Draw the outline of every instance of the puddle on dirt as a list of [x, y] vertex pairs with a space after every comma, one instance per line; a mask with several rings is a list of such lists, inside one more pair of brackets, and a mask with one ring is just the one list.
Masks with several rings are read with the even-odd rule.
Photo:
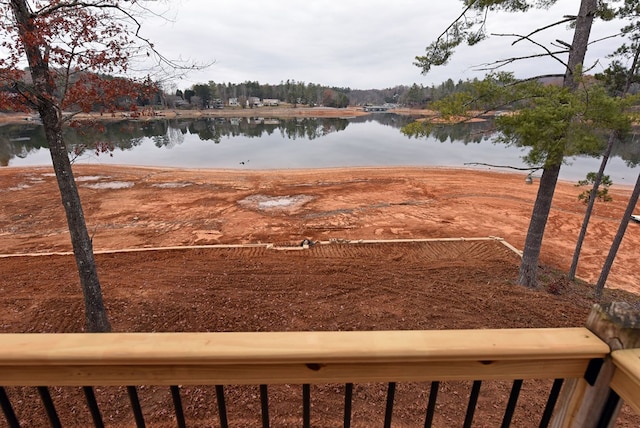
[[5, 189], [1, 189], [1, 191], [18, 191], [30, 188], [34, 185], [40, 184], [45, 182], [42, 176], [38, 175], [27, 174], [24, 177], [27, 182], [20, 183], [14, 186]]
[[251, 195], [237, 202], [241, 205], [247, 206], [250, 208], [262, 210], [295, 210], [314, 199], [313, 197], [308, 195], [278, 196], [258, 195]]
[[83, 185], [83, 187], [93, 189], [123, 189], [133, 187], [135, 183], [131, 182], [114, 181], [112, 182], [107, 182], [91, 184]]
[[103, 176], [80, 176], [75, 179], [77, 182], [94, 181], [98, 181], [102, 179], [108, 179], [111, 177]]
[[161, 183], [153, 184], [152, 187], [163, 188], [167, 189], [176, 188], [181, 188], [188, 187], [193, 185], [193, 183], [183, 182], [168, 182], [164, 183]]
[[22, 183], [12, 187], [7, 188], [7, 191], [17, 191], [27, 189], [31, 187], [31, 185], [23, 183]]

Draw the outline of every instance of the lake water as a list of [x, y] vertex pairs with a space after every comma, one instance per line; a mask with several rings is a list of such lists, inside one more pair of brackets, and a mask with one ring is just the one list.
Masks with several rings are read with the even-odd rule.
[[[271, 169], [385, 166], [428, 166], [469, 167], [468, 163], [485, 163], [525, 168], [520, 156], [527, 152], [522, 149], [492, 143], [489, 122], [436, 128], [430, 137], [410, 138], [401, 133], [401, 127], [411, 122], [412, 118], [390, 114], [375, 114], [369, 116], [346, 119], [280, 119], [258, 118], [178, 120], [145, 122], [125, 121], [108, 124], [104, 133], [94, 133], [90, 130], [77, 131], [69, 130], [65, 136], [69, 148], [88, 147], [74, 162], [82, 164], [108, 164], [196, 168]], [[25, 166], [50, 165], [50, 159], [41, 127], [33, 124], [0, 126], [0, 160], [4, 166]], [[640, 158], [640, 143], [618, 145], [606, 171], [616, 184], [634, 184], [639, 170], [627, 166], [625, 159], [637, 162]], [[600, 159], [579, 157], [568, 161], [561, 171], [561, 179], [576, 181], [585, 177], [586, 173], [598, 170]], [[91, 148], [96, 140], [110, 146], [111, 152], [98, 155]]]

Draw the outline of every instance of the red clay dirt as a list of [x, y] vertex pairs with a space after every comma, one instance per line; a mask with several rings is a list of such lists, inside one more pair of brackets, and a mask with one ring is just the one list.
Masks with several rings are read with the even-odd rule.
[[[521, 249], [538, 183], [525, 185], [524, 175], [466, 170], [407, 168], [375, 168], [298, 171], [220, 171], [96, 166], [74, 166], [96, 252], [97, 261], [107, 308], [115, 331], [247, 331], [441, 329], [583, 326], [593, 301], [589, 284], [570, 284], [554, 269], [567, 270], [584, 208], [572, 183], [559, 183], [542, 252], [541, 291], [514, 286], [520, 258], [498, 239], [439, 242], [352, 243], [361, 240], [501, 237]], [[71, 250], [54, 176], [49, 168], [0, 168], [0, 192], [4, 201], [0, 219], [1, 253], [33, 255], [0, 257], [1, 332], [83, 332], [82, 299], [72, 256], [43, 254]], [[631, 189], [613, 188], [614, 203], [597, 204], [578, 276], [594, 280], [622, 215]], [[631, 223], [607, 285], [637, 293], [639, 225]], [[444, 382], [438, 400], [435, 427], [462, 426], [470, 387], [468, 382]], [[399, 384], [393, 426], [408, 427], [421, 425], [429, 393], [426, 384]], [[381, 426], [384, 409], [385, 385], [357, 385], [354, 394], [354, 426]], [[340, 426], [343, 385], [312, 386], [312, 426]], [[190, 426], [217, 426], [215, 394], [210, 387], [185, 387], [181, 392]], [[474, 426], [497, 426], [502, 416], [511, 385], [501, 381], [483, 384]], [[300, 386], [270, 387], [272, 426], [300, 426]], [[260, 405], [257, 387], [229, 388], [229, 415], [231, 426], [258, 426]], [[526, 380], [512, 426], [537, 426], [550, 382]], [[145, 386], [140, 392], [148, 426], [174, 426], [169, 390]], [[123, 389], [98, 387], [97, 394], [108, 426], [134, 426]], [[7, 389], [24, 426], [44, 426], [46, 416], [33, 389]], [[91, 423], [85, 406], [67, 404], [83, 402], [78, 388], [55, 388], [53, 394], [62, 418], [75, 427]], [[638, 294], [607, 288], [605, 301], [622, 300], [638, 305]], [[151, 248], [271, 243], [286, 250], [259, 245], [247, 248], [183, 248], [155, 250]], [[640, 420], [625, 409], [619, 426], [640, 426]], [[303, 239], [321, 242], [299, 251]], [[111, 252], [126, 249], [150, 249], [146, 251]]]
[[[421, 168], [371, 168], [315, 170], [225, 171], [95, 166], [74, 166], [95, 251], [118, 249], [220, 244], [299, 243], [305, 238], [313, 240], [349, 239], [401, 239], [498, 236], [522, 250], [538, 185], [525, 185], [524, 175], [459, 169]], [[71, 248], [55, 179], [49, 168], [0, 168], [0, 191], [4, 202], [0, 222], [0, 253], [10, 254], [67, 251]], [[557, 187], [543, 245], [541, 263], [563, 270], [568, 270], [585, 207], [576, 197], [583, 190], [562, 181]], [[582, 254], [577, 276], [595, 283], [625, 208], [631, 189], [617, 186], [610, 189], [614, 202], [597, 203]], [[638, 292], [640, 224], [631, 223], [606, 286]]]

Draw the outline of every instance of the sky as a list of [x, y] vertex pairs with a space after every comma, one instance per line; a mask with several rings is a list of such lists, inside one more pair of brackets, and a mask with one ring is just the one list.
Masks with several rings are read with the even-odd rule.
[[[476, 70], [483, 64], [503, 58], [541, 53], [541, 49], [525, 41], [511, 47], [513, 38], [494, 36], [474, 47], [460, 47], [448, 65], [435, 68], [425, 76], [413, 63], [417, 55], [423, 55], [425, 48], [462, 12], [462, 2], [451, 0], [430, 1], [424, 0], [175, 0], [155, 5], [152, 10], [162, 13], [164, 18], [145, 17], [142, 33], [155, 43], [155, 47], [167, 57], [201, 64], [214, 63], [204, 70], [193, 72], [173, 82], [178, 88], [186, 89], [195, 83], [256, 81], [273, 84], [289, 79], [302, 82], [357, 89], [382, 89], [401, 84], [437, 85], [451, 77], [454, 81], [483, 77], [487, 72]], [[489, 33], [526, 33], [558, 20], [568, 14], [577, 15], [580, 0], [560, 0], [549, 10], [534, 10], [524, 13], [489, 13], [487, 29]], [[523, 61], [503, 69], [523, 78], [544, 74], [563, 72], [562, 66], [554, 60]], [[610, 39], [590, 46], [586, 67], [596, 64], [591, 72], [599, 72], [610, 62], [605, 56], [621, 44], [620, 39]], [[591, 40], [616, 34], [622, 24], [598, 22], [594, 25]], [[559, 39], [570, 42], [573, 32], [564, 24], [536, 40], [543, 41]]]

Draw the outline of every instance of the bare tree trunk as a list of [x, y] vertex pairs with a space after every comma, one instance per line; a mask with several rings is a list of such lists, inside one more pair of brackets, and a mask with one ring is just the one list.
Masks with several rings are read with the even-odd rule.
[[628, 93], [633, 82], [633, 78], [637, 71], [640, 59], [640, 44], [636, 49], [633, 60], [628, 73], [626, 77], [625, 86], [623, 89], [622, 96], [624, 96]]
[[[575, 280], [576, 272], [582, 245], [584, 240], [597, 193], [600, 184], [616, 139], [616, 133], [611, 131], [607, 146], [602, 158], [600, 168], [594, 181], [580, 233], [576, 245], [576, 247], [568, 276], [571, 281]], [[640, 57], [640, 44], [636, 49], [631, 65], [626, 76], [624, 88], [622, 90], [621, 96], [625, 97], [628, 93], [638, 68]]]
[[540, 181], [538, 192], [535, 203], [525, 242], [518, 280], [518, 284], [531, 288], [537, 287], [537, 276], [538, 262], [544, 233], [551, 207], [552, 201], [560, 170], [561, 163], [561, 159], [555, 166], [544, 168]]
[[[538, 195], [535, 202], [523, 252], [523, 256], [518, 279], [518, 284], [531, 288], [537, 287], [537, 270], [544, 232], [551, 207], [551, 204], [563, 157], [563, 152], [550, 154], [542, 174]], [[582, 0], [578, 16], [576, 20], [576, 25], [564, 79], [563, 86], [574, 90], [578, 86], [574, 75], [583, 62], [586, 54], [591, 29], [595, 13], [597, 9], [597, 0]]]
[[607, 279], [619, 248], [634, 210], [638, 201], [640, 194], [640, 172], [639, 174], [634, 189], [615, 237], [595, 288], [596, 296], [600, 298]]
[[108, 332], [111, 328], [104, 305], [93, 252], [92, 242], [88, 233], [78, 191], [72, 171], [68, 153], [63, 138], [61, 116], [55, 102], [55, 87], [46, 59], [41, 52], [47, 48], [36, 44], [35, 29], [26, 0], [11, 0], [11, 4], [18, 26], [20, 41], [25, 49], [35, 90], [36, 99], [35, 103], [42, 121], [65, 211], [85, 303], [85, 318], [86, 330], [90, 332]]
[[608, 144], [603, 154], [601, 164], [598, 172], [595, 178], [592, 189], [591, 189], [588, 202], [580, 232], [576, 244], [571, 266], [568, 274], [568, 278], [573, 281], [575, 278], [581, 250], [586, 234], [588, 226], [595, 202], [598, 190], [616, 138], [616, 133], [612, 131], [609, 136]]
[[103, 300], [93, 252], [92, 242], [87, 229], [80, 198], [73, 174], [66, 146], [62, 137], [62, 131], [55, 108], [42, 107], [39, 112], [42, 120], [63, 205], [65, 209], [67, 221], [84, 299], [85, 309], [85, 327], [88, 332], [107, 332], [111, 330]]

